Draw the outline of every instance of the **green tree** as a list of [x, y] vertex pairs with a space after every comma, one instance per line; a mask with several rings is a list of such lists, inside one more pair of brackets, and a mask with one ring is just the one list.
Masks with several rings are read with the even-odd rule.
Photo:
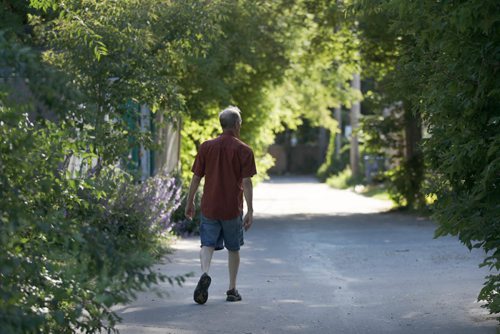
[[238, 105], [243, 112], [243, 121], [242, 138], [253, 147], [257, 158], [258, 169], [264, 173], [271, 166], [272, 162], [267, 154], [267, 146], [272, 142], [274, 126], [272, 122], [276, 116], [272, 114], [267, 99], [268, 92], [276, 82], [281, 80], [283, 68], [287, 65], [282, 37], [282, 30], [279, 26], [280, 18], [275, 16], [277, 4], [263, 1], [236, 1], [231, 3], [225, 2], [220, 6], [218, 19], [215, 23], [220, 29], [220, 35], [214, 35], [207, 52], [196, 57], [188, 57], [187, 72], [181, 85], [186, 101], [187, 114], [183, 120], [183, 142], [181, 160], [184, 176], [188, 178], [190, 169], [199, 144], [220, 132], [217, 115], [220, 110], [230, 104]]
[[[414, 31], [421, 31], [415, 48], [425, 51], [415, 66], [419, 69], [422, 86], [417, 103], [421, 103], [424, 119], [429, 125], [430, 138], [425, 141], [425, 150], [434, 173], [432, 191], [437, 197], [434, 216], [440, 225], [437, 231], [438, 236], [449, 234], [457, 235], [468, 248], [483, 248], [489, 255], [483, 264], [493, 270], [478, 298], [484, 300], [492, 313], [500, 313], [500, 277], [497, 272], [500, 268], [499, 231], [500, 208], [497, 203], [500, 196], [500, 143], [499, 120], [500, 82], [498, 78], [498, 67], [500, 39], [500, 4], [496, 1], [452, 1], [440, 4], [427, 1], [419, 5], [398, 3], [398, 8], [407, 20], [405, 25]], [[422, 12], [420, 20], [408, 17], [409, 12]]]
[[218, 24], [221, 32], [211, 42], [211, 47], [203, 57], [191, 58], [187, 74], [182, 85], [189, 116], [183, 118], [183, 151], [182, 158], [183, 174], [187, 177], [199, 143], [220, 132], [216, 116], [218, 111], [229, 104], [239, 105], [243, 111], [244, 126], [242, 136], [255, 150], [259, 170], [262, 177], [273, 163], [266, 149], [274, 140], [275, 134], [287, 128], [295, 129], [305, 117], [315, 126], [322, 126], [334, 132], [336, 124], [332, 117], [330, 108], [341, 103], [348, 104], [352, 98], [360, 97], [349, 88], [349, 81], [357, 66], [355, 39], [351, 38], [352, 32], [348, 28], [335, 30], [336, 23], [342, 12], [336, 5], [321, 1], [237, 1], [221, 6]]
[[[181, 110], [183, 98], [176, 94], [175, 80], [163, 81], [182, 72], [181, 59], [202, 49], [203, 37], [196, 34], [210, 31], [195, 24], [205, 24], [205, 13], [197, 9], [197, 2], [169, 3], [127, 1], [85, 2], [85, 9], [80, 2], [35, 1], [23, 3], [4, 1], [1, 6], [12, 15], [13, 21], [2, 21], [0, 37], [0, 66], [2, 79], [0, 89], [0, 261], [1, 287], [0, 326], [5, 333], [44, 332], [96, 332], [102, 329], [113, 331], [118, 318], [110, 309], [114, 305], [132, 300], [137, 292], [165, 280], [182, 282], [183, 277], [171, 278], [152, 269], [168, 251], [164, 236], [172, 213], [179, 201], [178, 187], [172, 178], [159, 176], [142, 184], [136, 184], [133, 176], [118, 168], [133, 145], [150, 143], [150, 136], [133, 130], [123, 119], [130, 113], [126, 107], [129, 102], [148, 103], [155, 110], [168, 110], [172, 114]], [[171, 32], [166, 39], [153, 20], [173, 20], [180, 14], [178, 29], [186, 18], [191, 18], [191, 28]], [[189, 47], [192, 40], [200, 41], [200, 47]]]
[[[437, 197], [433, 207], [434, 217], [439, 225], [435, 236], [456, 235], [469, 249], [482, 247], [488, 255], [482, 265], [489, 267], [492, 271], [479, 295], [491, 312], [496, 313], [500, 312], [499, 239], [498, 223], [500, 216], [500, 209], [498, 205], [500, 174], [499, 90], [498, 69], [500, 38], [500, 4], [496, 1], [426, 1], [412, 2], [395, 0], [377, 2], [375, 11], [391, 18], [390, 30], [396, 35], [402, 46], [396, 58], [392, 79], [402, 92], [415, 114], [421, 115], [429, 133], [423, 147], [429, 164], [429, 192]], [[363, 6], [373, 8], [372, 3], [367, 1], [358, 1]]]
[[385, 175], [391, 196], [398, 205], [414, 209], [420, 209], [426, 206], [423, 186], [425, 170], [422, 146], [422, 118], [419, 104], [414, 102], [415, 88], [418, 84], [413, 78], [418, 74], [412, 69], [402, 65], [404, 59], [418, 57], [418, 51], [415, 47], [415, 36], [386, 23], [396, 21], [397, 13], [390, 10], [390, 1], [354, 1], [348, 12], [354, 14], [348, 16], [348, 20], [358, 20], [362, 71], [367, 87], [364, 102], [364, 117], [362, 123], [362, 132], [365, 142], [365, 151], [373, 155], [384, 156], [391, 167]]

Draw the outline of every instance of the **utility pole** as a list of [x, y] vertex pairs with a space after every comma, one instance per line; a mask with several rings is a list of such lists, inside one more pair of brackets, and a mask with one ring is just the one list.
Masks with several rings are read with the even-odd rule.
[[[361, 110], [360, 101], [355, 101], [352, 105], [350, 113], [350, 121], [352, 130], [351, 134], [350, 143], [350, 164], [352, 175], [355, 178], [360, 175], [359, 164], [359, 153], [358, 138], [356, 133], [359, 126], [359, 118]], [[360, 75], [359, 73], [354, 74], [352, 82], [352, 88], [359, 91], [361, 90]]]
[[337, 127], [339, 132], [335, 134], [331, 134], [336, 136], [335, 139], [335, 158], [338, 162], [340, 159], [340, 155], [342, 143], [342, 118], [341, 107], [340, 105], [334, 109], [334, 116], [338, 124]]

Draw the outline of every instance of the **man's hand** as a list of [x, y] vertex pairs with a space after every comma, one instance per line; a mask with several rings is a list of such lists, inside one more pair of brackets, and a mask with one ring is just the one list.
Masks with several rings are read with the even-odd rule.
[[192, 219], [195, 213], [194, 197], [200, 183], [201, 179], [202, 178], [196, 175], [193, 175], [193, 178], [191, 182], [189, 191], [186, 202], [185, 215], [186, 218], [190, 220]]
[[195, 212], [194, 205], [194, 203], [193, 202], [189, 202], [186, 204], [185, 211], [185, 217], [190, 220], [192, 220], [193, 217]]
[[253, 187], [252, 182], [250, 177], [248, 178], [244, 178], [242, 182], [243, 184], [243, 189], [244, 195], [247, 205], [247, 210], [248, 210], [244, 218], [243, 222], [243, 226], [246, 232], [249, 228], [250, 228], [253, 222]]
[[243, 226], [246, 232], [247, 231], [248, 231], [251, 226], [252, 226], [253, 222], [253, 211], [248, 211], [245, 216], [243, 222]]

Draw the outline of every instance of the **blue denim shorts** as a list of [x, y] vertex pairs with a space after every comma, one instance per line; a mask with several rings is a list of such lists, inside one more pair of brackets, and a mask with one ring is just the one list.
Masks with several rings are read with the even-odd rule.
[[218, 220], [205, 217], [201, 214], [200, 225], [200, 237], [202, 246], [213, 247], [217, 250], [223, 249], [224, 247], [230, 251], [239, 251], [241, 246], [244, 244], [242, 220], [242, 215], [230, 220]]

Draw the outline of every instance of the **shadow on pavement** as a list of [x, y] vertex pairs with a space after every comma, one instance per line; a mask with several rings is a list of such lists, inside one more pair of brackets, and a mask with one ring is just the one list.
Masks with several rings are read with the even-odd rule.
[[470, 252], [453, 237], [434, 239], [435, 225], [427, 219], [399, 213], [345, 214], [258, 215], [253, 227], [245, 236], [246, 243], [241, 252], [242, 257], [238, 287], [243, 297], [242, 303], [226, 303], [224, 296], [227, 286], [226, 251], [216, 252], [210, 273], [212, 280], [209, 301], [203, 306], [193, 304], [192, 293], [199, 275], [199, 242], [197, 237], [180, 240], [171, 263], [158, 269], [172, 274], [196, 272], [196, 277], [189, 279], [182, 288], [165, 285], [160, 287], [171, 294], [170, 298], [162, 299], [146, 294], [140, 296], [136, 303], [116, 310], [125, 319], [121, 332], [133, 334], [148, 333], [413, 333], [495, 333], [496, 323], [476, 301], [486, 271], [477, 267], [485, 255], [478, 251]]

